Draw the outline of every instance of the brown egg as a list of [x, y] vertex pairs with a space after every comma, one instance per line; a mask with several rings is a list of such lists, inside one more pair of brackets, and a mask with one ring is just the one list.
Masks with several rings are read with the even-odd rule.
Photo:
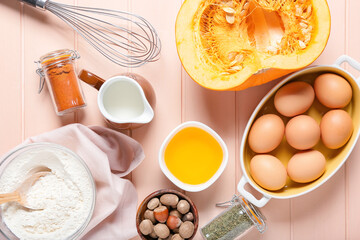
[[255, 182], [265, 189], [274, 191], [280, 189], [284, 187], [286, 183], [287, 174], [286, 170], [284, 166], [279, 159], [271, 155], [265, 154], [261, 154], [253, 157], [250, 162], [250, 171], [251, 175]]
[[284, 123], [280, 117], [274, 114], [266, 114], [257, 119], [253, 124], [250, 131], [248, 139], [249, 145], [252, 150], [257, 153], [266, 153], [271, 151], [278, 147], [282, 140], [284, 135], [285, 127]]
[[296, 149], [300, 150], [304, 150], [309, 149], [316, 145], [320, 139], [320, 128], [318, 124], [312, 117], [305, 115], [301, 115], [291, 119], [286, 126], [285, 133], [286, 139], [289, 145]]
[[301, 183], [307, 183], [315, 180], [321, 176], [325, 172], [326, 161], [324, 155], [320, 152], [316, 150], [306, 150], [308, 151], [303, 151], [295, 154], [289, 161], [287, 167], [287, 172], [289, 176], [293, 181]]
[[305, 82], [299, 81], [295, 81], [297, 82], [292, 82], [286, 85], [279, 89], [275, 95], [274, 102], [275, 107], [279, 113], [283, 115], [288, 117], [292, 117], [303, 113], [307, 111], [313, 103], [315, 96], [314, 90], [311, 85]]
[[324, 115], [322, 119], [320, 124], [321, 132], [321, 139], [325, 146], [331, 149], [337, 149], [343, 146], [347, 143], [351, 136], [353, 131], [353, 124], [351, 116], [344, 110], [337, 109], [335, 110], [331, 110]]
[[314, 87], [317, 99], [325, 106], [331, 108], [342, 108], [349, 104], [351, 100], [352, 96], [352, 90], [351, 86], [345, 78], [335, 74], [327, 73], [321, 75], [317, 77], [314, 83]]

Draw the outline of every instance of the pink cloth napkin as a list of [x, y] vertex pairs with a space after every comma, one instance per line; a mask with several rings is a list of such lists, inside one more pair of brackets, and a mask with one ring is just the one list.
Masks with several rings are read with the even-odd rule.
[[87, 164], [92, 173], [96, 186], [96, 204], [94, 214], [82, 237], [85, 240], [116, 240], [129, 239], [137, 235], [136, 230], [135, 219], [137, 203], [137, 193], [133, 185], [130, 181], [121, 178], [129, 173], [141, 163], [145, 156], [141, 145], [133, 139], [119, 132], [106, 128], [98, 126], [87, 127], [80, 124], [71, 124], [52, 131], [27, 139], [24, 143], [43, 142], [49, 142], [61, 145], [70, 149], [79, 155]]

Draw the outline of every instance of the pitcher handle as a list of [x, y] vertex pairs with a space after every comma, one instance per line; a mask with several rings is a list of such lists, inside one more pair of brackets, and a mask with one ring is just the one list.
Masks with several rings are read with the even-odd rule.
[[81, 70], [78, 76], [81, 80], [92, 86], [98, 90], [99, 90], [102, 85], [105, 81], [105, 80], [94, 74], [84, 69], [82, 70]]
[[[346, 55], [344, 55], [340, 56], [335, 62], [334, 65], [337, 65], [335, 66], [340, 67], [341, 64], [345, 62], [346, 62], [355, 69], [360, 72], [360, 63], [351, 57]], [[358, 84], [360, 81], [360, 76], [357, 80]]]
[[259, 208], [264, 206], [271, 198], [270, 196], [267, 196], [263, 194], [263, 197], [260, 199], [259, 200], [254, 197], [251, 193], [246, 190], [245, 189], [245, 185], [248, 183], [245, 177], [243, 175], [239, 182], [238, 186], [238, 190], [243, 197], [248, 200], [253, 204]]

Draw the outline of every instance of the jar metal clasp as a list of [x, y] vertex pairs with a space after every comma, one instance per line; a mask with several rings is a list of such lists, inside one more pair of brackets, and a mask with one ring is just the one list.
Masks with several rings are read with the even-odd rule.
[[240, 200], [239, 196], [235, 194], [235, 196], [234, 194], [231, 200], [219, 203], [216, 203], [216, 206], [219, 207], [230, 207], [240, 202]]

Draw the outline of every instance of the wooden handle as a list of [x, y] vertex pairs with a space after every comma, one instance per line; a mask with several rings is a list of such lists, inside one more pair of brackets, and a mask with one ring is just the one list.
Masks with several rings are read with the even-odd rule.
[[78, 77], [83, 81], [87, 83], [92, 86], [98, 90], [99, 90], [102, 85], [105, 81], [105, 80], [94, 74], [88, 71], [83, 69], [79, 74]]
[[34, 0], [20, 0], [20, 1], [30, 5], [34, 7], [36, 7], [36, 2], [38, 1]]
[[3, 194], [0, 194], [0, 204], [2, 204], [8, 202], [13, 202], [13, 201], [17, 202], [21, 202], [21, 198], [20, 195], [16, 190], [15, 192]]

